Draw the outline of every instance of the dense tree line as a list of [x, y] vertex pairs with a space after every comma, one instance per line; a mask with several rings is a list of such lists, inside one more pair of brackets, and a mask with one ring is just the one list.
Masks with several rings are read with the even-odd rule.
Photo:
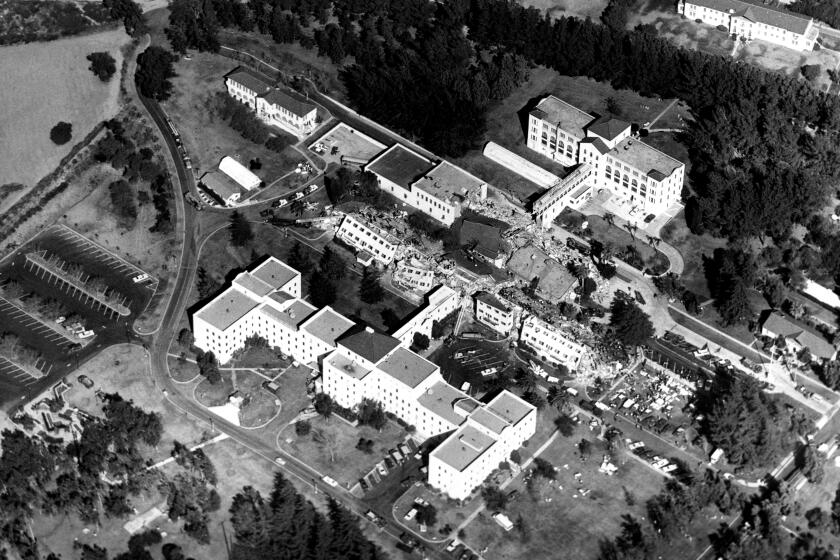
[[231, 553], [232, 560], [250, 560], [254, 558], [271, 558], [277, 560], [321, 559], [338, 560], [377, 560], [385, 558], [384, 554], [363, 535], [354, 516], [333, 500], [329, 500], [327, 515], [322, 514], [296, 490], [279, 472], [275, 478], [273, 490], [267, 499], [252, 487], [246, 487], [234, 497], [230, 510], [235, 540]]
[[215, 112], [223, 121], [228, 122], [233, 129], [240, 133], [242, 137], [257, 144], [264, 144], [269, 140], [270, 130], [256, 115], [248, 106], [240, 102], [223, 92], [219, 92], [214, 100]]
[[173, 86], [170, 79], [176, 76], [174, 64], [178, 57], [162, 47], [151, 45], [137, 57], [137, 69], [135, 73], [135, 82], [139, 91], [143, 96], [151, 98], [157, 101], [167, 100], [171, 95]]
[[142, 10], [137, 3], [132, 0], [103, 0], [102, 4], [109, 12], [111, 18], [117, 20], [121, 20], [127, 33], [133, 36], [139, 36], [146, 32], [146, 25]]
[[786, 6], [788, 10], [802, 14], [822, 21], [835, 28], [840, 27], [840, 5], [834, 0], [798, 0]]

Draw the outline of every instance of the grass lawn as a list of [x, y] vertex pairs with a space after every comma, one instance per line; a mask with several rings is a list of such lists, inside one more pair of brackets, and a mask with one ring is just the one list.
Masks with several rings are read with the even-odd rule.
[[824, 91], [832, 84], [825, 70], [835, 69], [840, 61], [840, 53], [827, 49], [823, 49], [805, 52], [790, 49], [761, 40], [754, 40], [749, 44], [740, 44], [735, 59], [751, 63], [771, 71], [779, 72], [796, 79], [803, 79], [800, 68], [805, 65], [820, 65], [822, 70], [813, 84], [817, 88]]
[[288, 358], [284, 360], [280, 357], [279, 352], [269, 348], [255, 347], [251, 347], [238, 357], [231, 360], [227, 367], [248, 368], [279, 368], [288, 366], [292, 361]]
[[[21, 183], [30, 187], [56, 167], [60, 160], [98, 123], [117, 114], [120, 106], [119, 87], [123, 57], [120, 48], [131, 40], [120, 27], [119, 29], [52, 41], [0, 47], [0, 74], [3, 78], [0, 88], [0, 106], [13, 109], [0, 112], [0, 129], [7, 132], [0, 139], [0, 183]], [[106, 51], [114, 57], [118, 72], [105, 84], [88, 69], [89, 63], [85, 57], [92, 51]], [[49, 138], [50, 129], [61, 120], [72, 124], [72, 139], [64, 145], [55, 145]], [[6, 198], [0, 205], [0, 213], [27, 193], [29, 189], [23, 189]]]
[[[347, 249], [331, 242], [329, 236], [319, 237], [320, 231], [302, 229], [300, 234], [316, 241], [307, 241], [310, 245], [303, 244], [304, 249], [309, 251], [312, 262], [317, 264], [321, 256], [320, 252], [327, 243], [343, 257], [348, 266], [345, 277], [339, 281], [336, 290], [337, 298], [332, 307], [349, 318], [362, 321], [382, 330], [387, 330], [381, 315], [383, 310], [392, 309], [401, 320], [415, 309], [416, 305], [386, 290], [383, 300], [375, 305], [361, 302], [358, 293], [362, 269], [355, 265], [355, 258]], [[245, 247], [233, 247], [228, 242], [228, 232], [224, 229], [216, 233], [207, 241], [200, 255], [200, 264], [219, 285], [223, 284], [233, 269], [244, 269], [253, 261], [252, 255], [272, 255], [283, 261], [294, 246], [297, 240], [293, 235], [284, 236], [283, 230], [267, 224], [253, 224], [255, 239]], [[309, 277], [304, 276], [303, 294], [308, 294]]]
[[725, 248], [727, 241], [723, 238], [717, 238], [707, 234], [699, 236], [688, 230], [683, 211], [667, 223], [659, 233], [663, 241], [675, 247], [683, 257], [685, 267], [681, 276], [681, 280], [688, 289], [706, 298], [710, 297], [703, 264], [703, 256], [711, 258], [714, 250], [718, 248]]
[[489, 141], [496, 142], [534, 163], [560, 176], [566, 175], [563, 167], [526, 147], [524, 132], [529, 112], [540, 98], [551, 93], [589, 113], [606, 114], [606, 98], [613, 97], [621, 108], [621, 118], [640, 123], [649, 121], [668, 105], [668, 100], [643, 97], [629, 90], [616, 90], [606, 83], [583, 77], [572, 77], [560, 75], [555, 71], [541, 66], [531, 69], [529, 80], [516, 89], [506, 98], [494, 104], [487, 113], [487, 129], [480, 147], [453, 161], [495, 186], [512, 194], [522, 200], [528, 199], [540, 190], [537, 186], [484, 157], [482, 151], [485, 143]]
[[[171, 377], [177, 382], [185, 382], [193, 380], [199, 375], [199, 371], [198, 367], [195, 363], [187, 361], [182, 362], [177, 358], [170, 357], [168, 359], [168, 365]], [[187, 357], [192, 358], [194, 357], [187, 352]]]
[[220, 55], [208, 53], [193, 53], [190, 60], [182, 59], [174, 65], [178, 76], [172, 79], [174, 95], [162, 105], [179, 131], [192, 160], [195, 173], [197, 177], [207, 171], [216, 170], [219, 162], [225, 156], [232, 156], [246, 167], [251, 159], [259, 158], [263, 164], [261, 169], [253, 172], [268, 184], [294, 169], [299, 162], [304, 161], [303, 157], [290, 146], [277, 153], [247, 140], [216, 115], [213, 109], [217, 93], [226, 92], [223, 76], [237, 66], [236, 62]]
[[[285, 450], [323, 475], [329, 475], [346, 488], [352, 487], [380, 461], [388, 451], [402, 441], [406, 432], [394, 422], [388, 422], [381, 432], [367, 426], [354, 427], [338, 417], [333, 417], [326, 420], [320, 416], [310, 419], [312, 429], [309, 435], [301, 437], [296, 434], [294, 426], [288, 426], [278, 433], [278, 444]], [[373, 451], [370, 455], [355, 448], [360, 438], [374, 440]]]
[[652, 24], [658, 31], [661, 36], [684, 48], [698, 50], [714, 55], [729, 57], [735, 43], [730, 37], [728, 33], [706, 24], [700, 24], [677, 13], [673, 3], [662, 0], [651, 0], [639, 8], [636, 13], [632, 14], [628, 24], [628, 28], [633, 28], [640, 24]]
[[265, 379], [255, 373], [248, 371], [238, 370], [234, 371], [221, 371], [222, 382], [212, 385], [205, 379], [201, 380], [195, 388], [194, 394], [197, 401], [205, 407], [211, 407], [224, 405], [230, 396], [235, 392], [244, 399], [239, 411], [240, 424], [244, 427], [255, 427], [263, 425], [278, 412], [279, 407], [275, 402], [275, 397], [261, 387]]
[[149, 376], [146, 353], [141, 347], [133, 345], [119, 345], [108, 348], [80, 367], [75, 374], [85, 374], [95, 383], [95, 387], [88, 389], [72, 380], [72, 388], [64, 395], [70, 407], [77, 407], [96, 415], [100, 413], [101, 402], [97, 399], [94, 393], [97, 388], [107, 393], [119, 393], [124, 399], [131, 400], [142, 409], [159, 413], [162, 418], [164, 430], [161, 442], [157, 448], [145, 450], [143, 455], [156, 461], [168, 457], [172, 448], [172, 442], [176, 440], [187, 445], [194, 445], [209, 438], [209, 426], [196, 421], [173, 406], [162, 395]]
[[[524, 540], [518, 531], [505, 532], [490, 517], [491, 512], [484, 512], [466, 528], [466, 542], [477, 549], [488, 548], [485, 558], [495, 560], [527, 558], [537, 560], [557, 558], [558, 551], [563, 550], [562, 558], [588, 560], [597, 557], [599, 540], [612, 538], [618, 534], [622, 515], [630, 514], [640, 520], [646, 516], [645, 501], [660, 491], [664, 480], [661, 475], [632, 458], [619, 457], [615, 464], [619, 467], [617, 473], [611, 477], [598, 472], [605, 446], [585, 426], [579, 426], [572, 438], [559, 437], [541, 456], [559, 469], [555, 484], [538, 483], [534, 492], [529, 492], [520, 479], [510, 487], [518, 490], [518, 496], [507, 508], [507, 514], [514, 522], [521, 514], [530, 536]], [[690, 534], [698, 536], [691, 541], [681, 540], [668, 550], [659, 550], [650, 558], [694, 558], [705, 546], [705, 538], [715, 522], [705, 521], [705, 516], [698, 516], [698, 522]], [[591, 441], [593, 446], [591, 458], [585, 462], [580, 461], [575, 447], [582, 437]], [[625, 489], [633, 494], [633, 506], [627, 504]], [[583, 488], [590, 490], [585, 497], [579, 493]], [[574, 476], [575, 472], [582, 474], [579, 483]]]

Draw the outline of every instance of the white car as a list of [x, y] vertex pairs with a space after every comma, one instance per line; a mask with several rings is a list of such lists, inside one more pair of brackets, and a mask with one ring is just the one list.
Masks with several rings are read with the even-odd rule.
[[146, 273], [142, 273], [132, 278], [133, 282], [136, 283], [142, 282], [150, 278], [150, 276]]
[[417, 513], [417, 509], [416, 508], [412, 508], [405, 514], [404, 519], [407, 521], [411, 521], [415, 517]]
[[54, 321], [59, 325], [66, 321], [66, 317], [62, 316], [60, 316]]
[[93, 330], [85, 330], [81, 332], [76, 335], [81, 339], [86, 339], [94, 336], [94, 334], [95, 334]]
[[328, 476], [324, 476], [322, 479], [324, 482], [333, 487], [338, 487], [338, 482], [336, 481], [332, 478]]
[[286, 461], [281, 457], [276, 457], [274, 461], [275, 461], [275, 463], [281, 466], [282, 466], [286, 465]]
[[319, 185], [315, 184], [308, 186], [305, 192], [310, 193], [314, 192], [318, 189]]
[[446, 552], [450, 552], [454, 551], [457, 547], [458, 543], [457, 539], [453, 539], [447, 546], [445, 550]]
[[293, 198], [296, 200], [300, 199], [304, 197], [304, 193], [302, 192], [298, 192], [294, 194]]

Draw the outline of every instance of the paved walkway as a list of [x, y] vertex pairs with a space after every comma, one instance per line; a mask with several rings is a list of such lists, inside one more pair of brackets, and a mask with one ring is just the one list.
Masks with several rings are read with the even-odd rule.
[[648, 123], [647, 128], [649, 129], [660, 119], [677, 103], [678, 99], [675, 98], [655, 117]]

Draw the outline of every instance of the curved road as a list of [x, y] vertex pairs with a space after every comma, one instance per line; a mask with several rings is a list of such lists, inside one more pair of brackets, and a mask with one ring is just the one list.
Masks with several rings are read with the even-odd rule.
[[[213, 415], [196, 402], [181, 393], [169, 374], [167, 356], [170, 343], [174, 338], [193, 283], [200, 249], [204, 241], [218, 229], [223, 214], [207, 213], [217, 217], [215, 227], [210, 227], [197, 219], [196, 211], [191, 204], [184, 204], [183, 197], [187, 192], [195, 192], [195, 182], [191, 170], [186, 170], [162, 109], [154, 100], [139, 96], [164, 138], [175, 166], [182, 196], [176, 205], [178, 211], [182, 213], [184, 226], [184, 243], [176, 279], [159, 327], [152, 335], [143, 338], [148, 349], [150, 373], [156, 386], [162, 390], [166, 399], [182, 412], [208, 423], [276, 466], [275, 459], [281, 453], [248, 431]], [[364, 520], [368, 506], [344, 489], [329, 486], [320, 479], [321, 474], [283, 452], [287, 463], [280, 468], [284, 473], [296, 477], [305, 483], [310, 484], [319, 492], [328, 494]], [[382, 530], [397, 542], [404, 530], [395, 523], [391, 522]], [[427, 556], [434, 558], [443, 558], [442, 552], [435, 550], [427, 550]]]

